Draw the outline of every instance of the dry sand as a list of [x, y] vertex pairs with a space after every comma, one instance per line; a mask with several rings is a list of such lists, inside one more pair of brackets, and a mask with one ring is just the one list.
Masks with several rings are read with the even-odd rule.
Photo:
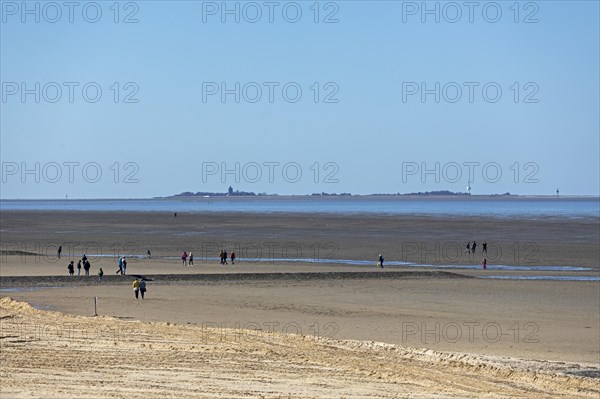
[[[481, 253], [472, 258], [447, 252], [473, 239], [489, 241], [497, 259], [490, 264], [583, 266], [594, 269], [587, 272], [497, 272], [493, 274], [598, 276], [600, 231], [598, 220], [536, 219], [531, 220], [435, 217], [405, 217], [317, 215], [180, 214], [177, 219], [166, 213], [1, 212], [2, 248], [0, 271], [2, 294], [54, 312], [44, 312], [4, 299], [2, 303], [2, 339], [0, 397], [412, 397], [423, 398], [454, 397], [598, 397], [600, 393], [600, 282], [487, 280], [466, 278], [435, 272], [435, 264], [479, 264]], [[116, 257], [92, 258], [92, 277], [66, 277], [66, 262], [82, 253], [142, 254], [151, 249], [153, 259], [129, 259], [127, 272], [152, 277], [146, 300], [134, 300], [130, 276], [115, 276]], [[295, 257], [323, 259], [374, 259], [381, 250], [387, 259], [432, 263], [434, 268], [422, 272], [406, 267], [380, 268], [332, 263], [244, 262], [259, 247], [264, 257]], [[212, 260], [220, 247], [237, 248], [239, 263], [225, 267]], [[177, 257], [182, 250], [193, 250], [196, 257], [194, 268], [184, 268]], [[492, 272], [479, 270], [455, 270], [460, 276], [478, 277]], [[95, 275], [101, 266], [107, 275], [101, 286]], [[93, 297], [97, 297], [99, 318], [84, 317], [93, 315]], [[57, 243], [63, 244], [63, 259], [57, 260], [55, 254]], [[69, 330], [110, 332], [72, 335]]]
[[[569, 362], [597, 364], [600, 357], [600, 322], [598, 282], [564, 281], [517, 281], [458, 278], [452, 274], [429, 272], [381, 272], [371, 273], [310, 273], [281, 275], [268, 273], [225, 275], [156, 275], [149, 284], [145, 301], [135, 300], [130, 285], [134, 277], [112, 276], [99, 286], [96, 278], [56, 277], [47, 280], [35, 279], [36, 284], [65, 287], [3, 292], [19, 300], [26, 300], [41, 309], [51, 309], [79, 315], [94, 315], [93, 298], [98, 297], [98, 314], [122, 318], [228, 328], [272, 329], [281, 332], [292, 332], [336, 338], [366, 340], [452, 351]], [[5, 278], [6, 283], [27, 288], [27, 282], [18, 283], [12, 278]]]
[[566, 374], [573, 365], [439, 352], [374, 343], [255, 331], [249, 331], [238, 338], [222, 339], [222, 330], [175, 325], [168, 323], [144, 323], [105, 317], [97, 318], [65, 315], [61, 313], [35, 310], [27, 304], [4, 298], [0, 302], [1, 331], [0, 374], [2, 378], [2, 397], [21, 398], [37, 397], [52, 398], [140, 398], [191, 397], [232, 398], [254, 397], [273, 398], [334, 398], [355, 397], [388, 398], [410, 397], [415, 398], [597, 398], [600, 392], [597, 380]]

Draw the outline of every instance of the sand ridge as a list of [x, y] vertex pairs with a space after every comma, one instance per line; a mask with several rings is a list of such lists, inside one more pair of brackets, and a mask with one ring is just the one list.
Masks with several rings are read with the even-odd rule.
[[405, 397], [420, 398], [493, 398], [509, 397], [532, 398], [597, 398], [600, 393], [598, 381], [591, 378], [568, 375], [569, 370], [577, 369], [580, 365], [441, 352], [380, 343], [330, 339], [265, 331], [231, 332], [161, 322], [149, 323], [122, 320], [112, 317], [87, 317], [37, 310], [25, 303], [5, 297], [0, 300], [1, 344], [0, 360], [1, 398], [43, 397], [50, 398], [178, 397], [183, 398], [213, 397], [315, 398], [366, 397], [391, 398]]

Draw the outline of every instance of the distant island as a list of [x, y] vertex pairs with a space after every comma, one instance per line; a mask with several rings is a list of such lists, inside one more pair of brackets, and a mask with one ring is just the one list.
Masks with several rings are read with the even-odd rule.
[[[190, 192], [188, 191], [173, 195], [166, 198], [183, 197], [238, 197], [261, 196], [279, 196], [279, 194], [258, 193], [252, 192], [235, 190], [230, 186], [226, 192]], [[365, 195], [353, 195], [356, 196], [470, 196], [470, 192], [454, 192], [446, 190], [439, 190], [437, 191], [416, 192], [408, 193], [377, 193]], [[350, 193], [330, 193], [323, 192], [308, 194], [305, 196], [320, 197], [345, 197], [354, 196]], [[503, 194], [494, 194], [496, 195], [508, 196], [512, 195], [508, 192]]]
[[235, 190], [230, 186], [227, 192], [219, 193], [221, 192], [195, 192], [197, 193], [189, 192], [185, 192], [171, 196], [172, 197], [217, 197], [240, 196], [266, 196], [271, 194], [261, 193], [257, 194], [253, 192], [250, 192]]

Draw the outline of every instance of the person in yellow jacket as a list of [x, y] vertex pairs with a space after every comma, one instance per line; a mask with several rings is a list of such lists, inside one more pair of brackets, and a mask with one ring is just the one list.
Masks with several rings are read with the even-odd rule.
[[137, 278], [133, 281], [132, 285], [134, 292], [136, 300], [137, 298], [138, 300], [139, 290], [140, 284], [138, 279]]

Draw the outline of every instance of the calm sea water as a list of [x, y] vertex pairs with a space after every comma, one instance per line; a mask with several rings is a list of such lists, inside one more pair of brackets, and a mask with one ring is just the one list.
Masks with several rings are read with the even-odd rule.
[[0, 211], [22, 210], [39, 211], [111, 211], [144, 212], [222, 212], [275, 213], [282, 212], [348, 214], [397, 214], [471, 216], [510, 217], [534, 217], [600, 218], [600, 197], [576, 198], [474, 197], [447, 198], [381, 197], [322, 198], [308, 197], [279, 197], [233, 198], [215, 198], [155, 199], [117, 200], [0, 200]]

